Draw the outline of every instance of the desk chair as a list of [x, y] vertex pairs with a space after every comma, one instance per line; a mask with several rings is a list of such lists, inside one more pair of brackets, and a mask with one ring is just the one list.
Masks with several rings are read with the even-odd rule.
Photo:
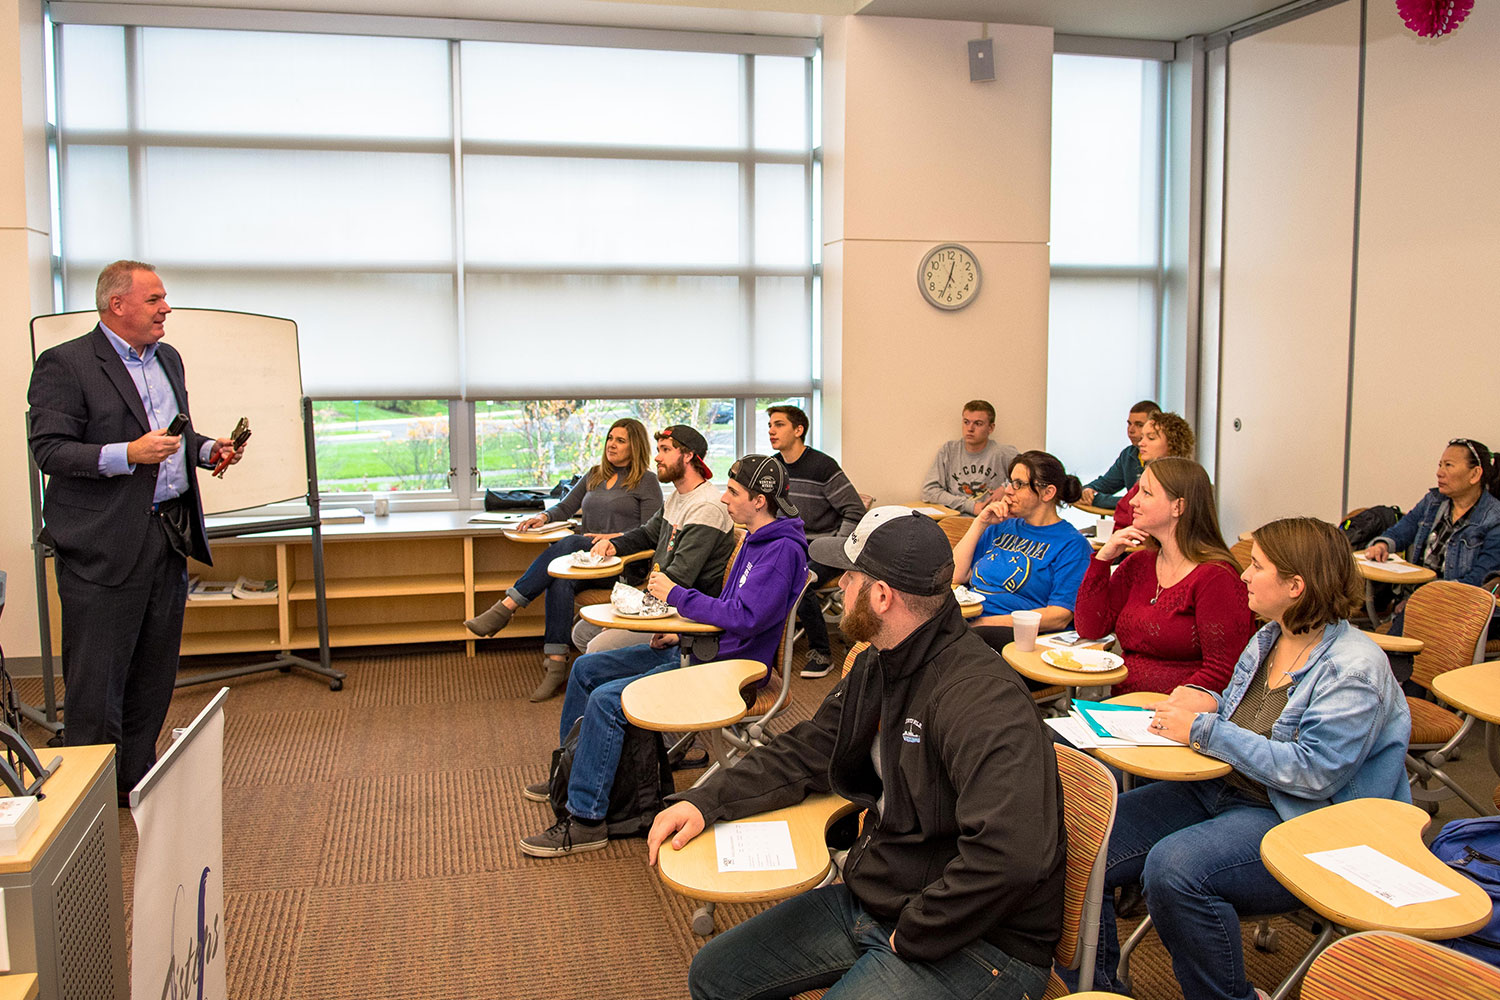
[[1349, 935], [1330, 945], [1312, 964], [1302, 984], [1301, 1000], [1500, 1000], [1500, 969], [1471, 957], [1419, 939], [1387, 931], [1370, 931]]
[[723, 729], [722, 736], [730, 744], [743, 753], [764, 742], [767, 724], [784, 710], [788, 702], [792, 679], [796, 672], [793, 668], [797, 610], [808, 588], [813, 585], [816, 575], [808, 569], [803, 585], [792, 604], [783, 628], [781, 642], [773, 657], [767, 682], [755, 695], [743, 718]]
[[[1495, 608], [1494, 597], [1481, 588], [1452, 581], [1437, 580], [1419, 587], [1406, 604], [1404, 635], [1423, 642], [1422, 651], [1415, 656], [1411, 680], [1431, 693], [1433, 678], [1446, 671], [1482, 661], [1489, 619]], [[1482, 816], [1490, 811], [1442, 769], [1455, 755], [1454, 751], [1474, 725], [1474, 720], [1424, 698], [1407, 697], [1413, 725], [1407, 759], [1414, 801], [1435, 814], [1438, 802], [1455, 794]], [[1433, 787], [1434, 780], [1443, 787]]]
[[1251, 551], [1254, 541], [1250, 539], [1241, 539], [1234, 544], [1229, 552], [1242, 572], [1250, 567], [1251, 560]]
[[956, 547], [957, 543], [962, 539], [975, 519], [971, 516], [958, 515], [953, 517], [943, 518], [938, 523], [947, 537], [951, 547]]

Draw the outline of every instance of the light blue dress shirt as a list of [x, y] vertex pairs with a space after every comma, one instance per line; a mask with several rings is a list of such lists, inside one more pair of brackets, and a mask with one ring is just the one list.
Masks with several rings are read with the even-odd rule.
[[[139, 353], [101, 322], [100, 327], [124, 364], [136, 388], [152, 429], [166, 427], [179, 412], [178, 403], [156, 351], [156, 344], [151, 344]], [[183, 449], [179, 447], [177, 451], [161, 462], [153, 500], [159, 503], [181, 495], [189, 489]], [[126, 459], [129, 442], [116, 442], [102, 445], [99, 461], [99, 474], [108, 477], [131, 474], [136, 467]], [[199, 458], [200, 463], [206, 463], [214, 443], [211, 439], [203, 444]]]

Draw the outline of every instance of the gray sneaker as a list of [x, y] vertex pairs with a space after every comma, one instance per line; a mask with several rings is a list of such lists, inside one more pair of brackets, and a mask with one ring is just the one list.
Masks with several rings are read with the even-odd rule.
[[545, 803], [550, 802], [550, 778], [525, 786], [523, 790], [523, 796], [530, 801]]
[[604, 821], [590, 822], [566, 814], [561, 820], [543, 832], [523, 839], [519, 842], [520, 850], [529, 856], [545, 858], [603, 849], [608, 843], [608, 828]]
[[830, 653], [817, 651], [810, 651], [806, 661], [800, 672], [800, 677], [810, 679], [825, 677], [832, 669], [832, 661]]

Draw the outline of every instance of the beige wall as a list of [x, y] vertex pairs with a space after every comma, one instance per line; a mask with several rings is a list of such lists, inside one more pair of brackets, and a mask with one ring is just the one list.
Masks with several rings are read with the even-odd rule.
[[1473, 437], [1500, 448], [1500, 187], [1495, 183], [1500, 160], [1500, 77], [1496, 69], [1500, 30], [1495, 8], [1477, 9], [1456, 32], [1437, 41], [1419, 39], [1402, 25], [1393, 5], [1371, 5], [1369, 14], [1365, 126], [1349, 496], [1351, 507], [1390, 502], [1408, 510], [1431, 485], [1438, 455], [1450, 437]]
[[41, 5], [39, 0], [0, 0], [0, 274], [4, 274], [0, 306], [0, 417], [0, 549], [0, 568], [8, 573], [6, 608], [0, 619], [0, 644], [8, 656], [35, 656], [39, 650], [36, 618], [24, 425], [25, 395], [30, 373], [29, 320], [33, 314], [51, 311], [49, 264], [50, 247], [45, 138]]
[[[966, 42], [976, 34], [971, 23], [881, 18], [831, 18], [825, 34], [824, 413], [841, 423], [839, 440], [824, 440], [860, 490], [884, 502], [914, 501], [931, 456], [943, 441], [958, 436], [960, 404], [974, 397], [989, 398], [999, 409], [998, 437], [1024, 448], [1042, 445], [1045, 421], [1052, 32], [1041, 28], [992, 26], [997, 81], [977, 84], [969, 81]], [[916, 269], [927, 248], [948, 241], [966, 244], [977, 255], [983, 275], [981, 292], [970, 307], [949, 314], [929, 307], [916, 287]]]
[[1358, 65], [1359, 4], [1348, 2], [1232, 44], [1229, 51], [1222, 304], [1223, 330], [1217, 478], [1221, 522], [1228, 538], [1277, 517], [1304, 513], [1332, 519], [1340, 514], [1352, 264]]

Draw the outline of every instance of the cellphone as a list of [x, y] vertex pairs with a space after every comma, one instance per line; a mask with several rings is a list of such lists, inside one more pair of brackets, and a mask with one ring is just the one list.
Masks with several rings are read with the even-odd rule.
[[185, 414], [178, 413], [169, 424], [166, 429], [167, 434], [173, 436], [179, 436], [188, 425], [189, 419]]

